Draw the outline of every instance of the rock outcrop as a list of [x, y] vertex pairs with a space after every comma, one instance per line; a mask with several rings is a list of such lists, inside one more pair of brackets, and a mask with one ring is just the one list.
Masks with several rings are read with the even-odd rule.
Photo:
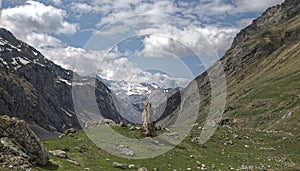
[[28, 126], [26, 122], [22, 120], [15, 118], [11, 118], [5, 115], [0, 117], [0, 163], [3, 163], [3, 166], [16, 168], [23, 169], [29, 168], [36, 165], [43, 166], [48, 163], [48, 154], [46, 150], [42, 144], [39, 139]]
[[155, 122], [153, 116], [154, 118], [153, 114], [153, 110], [151, 106], [151, 104], [152, 103], [148, 102], [147, 103], [144, 110], [142, 114], [142, 118], [143, 128], [145, 132], [145, 135], [148, 137], [154, 137], [155, 135]]

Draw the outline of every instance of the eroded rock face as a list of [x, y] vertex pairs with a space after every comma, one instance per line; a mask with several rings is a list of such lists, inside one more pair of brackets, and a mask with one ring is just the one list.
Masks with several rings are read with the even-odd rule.
[[[114, 120], [115, 122], [119, 122], [123, 119], [116, 109], [112, 92], [102, 83], [100, 79], [89, 76], [81, 76], [70, 70], [66, 70], [44, 57], [38, 50], [19, 40], [10, 32], [4, 28], [0, 28], [0, 57], [0, 87], [1, 91], [0, 96], [0, 114], [5, 114], [11, 117], [16, 117], [26, 121], [38, 137], [45, 138], [52, 138], [57, 137], [66, 130], [70, 128], [82, 129], [80, 123], [84, 123], [87, 121], [94, 121], [99, 115], [90, 115], [83, 106], [89, 107], [91, 105], [89, 100], [80, 100], [86, 98], [88, 94], [95, 94], [96, 101], [102, 117]], [[75, 113], [75, 105], [78, 108]], [[80, 112], [82, 115], [75, 115]]]
[[44, 147], [38, 138], [32, 131], [28, 126], [25, 121], [14, 118], [10, 118], [5, 115], [0, 117], [0, 138], [1, 136], [0, 143], [0, 154], [1, 162], [7, 165], [12, 166], [26, 166], [34, 165], [32, 166], [38, 165], [43, 166], [48, 163], [48, 154]]
[[149, 102], [148, 101], [142, 114], [143, 129], [145, 130], [145, 135], [148, 137], [154, 137], [155, 135], [155, 124], [153, 116], [153, 111], [151, 107], [151, 103]]

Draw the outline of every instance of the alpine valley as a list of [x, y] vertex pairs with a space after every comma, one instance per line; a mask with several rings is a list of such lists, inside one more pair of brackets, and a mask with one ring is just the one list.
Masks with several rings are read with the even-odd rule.
[[[197, 77], [185, 88], [166, 89], [151, 83], [142, 83], [129, 89], [119, 89], [126, 83], [109, 81], [98, 77], [81, 76], [70, 70], [66, 70], [47, 59], [33, 47], [15, 38], [11, 32], [5, 29], [0, 29], [0, 115], [0, 157], [0, 170], [71, 170], [117, 170], [159, 171], [208, 170], [300, 170], [300, 37], [300, 0], [287, 0], [283, 3], [269, 8], [258, 18], [236, 35], [231, 46], [219, 61], [223, 66], [227, 84], [225, 109], [222, 113], [222, 119], [208, 125], [216, 129], [214, 133], [205, 143], [201, 143], [201, 133], [206, 131], [207, 120], [211, 104], [212, 88], [208, 72], [215, 70], [216, 65], [212, 65], [208, 70]], [[189, 93], [192, 85], [196, 82], [200, 97], [196, 122], [191, 126], [191, 130], [181, 143], [166, 153], [152, 158], [135, 160], [131, 159], [137, 152], [130, 146], [126, 146], [119, 140], [120, 144], [115, 150], [126, 158], [115, 156], [98, 147], [85, 133], [81, 125], [96, 121], [84, 115], [86, 111], [82, 111], [82, 115], [78, 115], [74, 105], [78, 105], [72, 96], [88, 96], [95, 93], [97, 105], [106, 123], [117, 132], [132, 139], [146, 139], [143, 130], [135, 123], [140, 123], [138, 114], [131, 114], [129, 121], [121, 112], [142, 112], [144, 104], [152, 93], [157, 91], [159, 96], [153, 98], [161, 100], [161, 95], [165, 100], [164, 106], [157, 105], [156, 109], [164, 108], [164, 112], [156, 118], [157, 124], [162, 128], [157, 130], [157, 135], [164, 134], [170, 138], [177, 139], [180, 133], [172, 131], [172, 126], [177, 120], [183, 106], [181, 94], [189, 95], [187, 103], [192, 102], [195, 97]], [[101, 126], [103, 123], [92, 123], [91, 126]], [[87, 106], [91, 103], [81, 101], [81, 105]], [[77, 94], [72, 93], [73, 88], [78, 89]], [[132, 99], [120, 98], [122, 94]], [[160, 142], [150, 141], [160, 147]], [[30, 148], [27, 143], [31, 143], [35, 144]], [[126, 124], [119, 125], [123, 119]]]

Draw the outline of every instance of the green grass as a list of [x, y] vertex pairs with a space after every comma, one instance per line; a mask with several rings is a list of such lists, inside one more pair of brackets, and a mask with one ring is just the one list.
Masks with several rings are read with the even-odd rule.
[[[277, 169], [300, 169], [300, 149], [298, 148], [300, 145], [299, 137], [288, 136], [283, 133], [273, 133], [267, 134], [253, 130], [245, 129], [231, 129], [219, 127], [211, 139], [205, 144], [206, 148], [202, 147], [190, 142], [191, 137], [189, 136], [180, 144], [170, 151], [154, 158], [146, 159], [128, 159], [115, 156], [108, 153], [98, 147], [87, 137], [83, 131], [80, 131], [75, 134], [59, 139], [47, 140], [43, 140], [45, 147], [49, 150], [54, 150], [58, 149], [65, 150], [69, 159], [78, 161], [81, 165], [76, 166], [63, 159], [50, 155], [50, 164], [45, 167], [36, 169], [45, 170], [63, 170], [65, 171], [84, 170], [84, 168], [90, 168], [90, 170], [121, 170], [111, 166], [113, 161], [126, 164], [134, 164], [138, 167], [146, 167], [151, 170], [157, 167], [160, 171], [178, 169], [186, 170], [189, 166], [193, 170], [197, 169], [196, 161], [199, 161], [207, 166], [208, 170], [227, 170], [230, 168], [239, 168], [243, 165], [250, 165], [258, 168], [262, 164]], [[127, 128], [114, 127], [114, 129], [126, 136], [139, 135], [141, 139], [143, 136], [141, 131], [132, 131]], [[200, 135], [200, 131], [196, 127], [191, 133], [192, 136]], [[274, 147], [277, 150], [265, 151], [258, 149], [261, 147], [268, 148]], [[241, 139], [233, 139], [232, 134], [238, 134]], [[224, 145], [228, 140], [233, 140], [233, 145]], [[292, 168], [284, 164], [292, 162], [295, 164]], [[248, 149], [245, 145], [249, 145]], [[288, 137], [285, 139], [282, 137]]]

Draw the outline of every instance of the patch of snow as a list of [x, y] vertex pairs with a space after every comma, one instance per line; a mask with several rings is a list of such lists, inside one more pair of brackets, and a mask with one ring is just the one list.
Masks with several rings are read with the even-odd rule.
[[64, 112], [70, 117], [74, 116], [73, 115], [69, 113], [69, 112], [62, 108], [59, 108]]
[[1, 46], [6, 45], [8, 44], [8, 41], [1, 38], [0, 41], [0, 45], [3, 45]]
[[39, 55], [38, 54], [37, 52], [33, 51], [32, 51], [35, 56]]
[[17, 69], [21, 67], [20, 64], [26, 65], [32, 62], [27, 58], [25, 57], [21, 58], [23, 57], [14, 57], [16, 58], [12, 58], [12, 63], [10, 64], [15, 65], [15, 69]]
[[18, 65], [18, 60], [17, 62], [16, 58], [12, 58], [12, 60], [13, 60], [11, 64], [16, 65]]
[[74, 86], [76, 85], [83, 86], [84, 84], [85, 83], [76, 82], [72, 82], [73, 87]]
[[18, 48], [19, 47], [21, 47], [19, 44], [17, 48], [16, 46], [15, 48], [15, 46], [11, 44], [10, 45], [8, 41], [1, 38], [0, 41], [0, 45], [2, 46], [7, 45], [11, 47], [12, 48], [6, 48], [10, 51], [13, 51], [11, 50], [15, 49], [20, 52], [21, 50], [22, 52], [22, 50]]
[[22, 67], [20, 65], [16, 65], [18, 66], [14, 67], [15, 71], [16, 70], [18, 69]]
[[40, 59], [34, 59], [33, 62], [35, 64], [37, 64], [43, 67], [46, 66], [42, 64], [38, 62], [36, 62]]
[[1, 58], [0, 57], [0, 62], [1, 60], [3, 64], [7, 66], [8, 65], [6, 61], [5, 61]]
[[24, 58], [19, 57], [18, 56], [19, 61], [23, 64], [26, 65], [30, 63], [32, 62], [28, 59], [29, 58], [23, 57]]
[[19, 52], [23, 51], [22, 50], [14, 46], [15, 45], [8, 44], [11, 48], [15, 49]]
[[61, 82], [65, 82], [64, 83], [70, 86], [72, 86], [72, 83], [67, 80], [60, 78], [57, 79]]

